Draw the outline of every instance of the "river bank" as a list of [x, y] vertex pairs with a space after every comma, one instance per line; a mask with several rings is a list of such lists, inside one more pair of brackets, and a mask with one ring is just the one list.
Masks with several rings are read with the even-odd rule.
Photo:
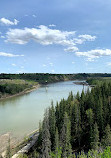
[[77, 81], [73, 82], [74, 84], [79, 85], [83, 85], [88, 86], [89, 84], [85, 81]]
[[[79, 91], [81, 93], [83, 89], [83, 86], [81, 85], [75, 85], [73, 84], [74, 80], [72, 81], [58, 82], [44, 85], [40, 84], [36, 87], [33, 87], [36, 89], [31, 89], [32, 92], [30, 94], [18, 96], [13, 98], [12, 96], [11, 98], [4, 100], [0, 101], [0, 124], [1, 129], [0, 131], [1, 135], [6, 134], [10, 132], [11, 138], [11, 147], [13, 148], [17, 146], [14, 146], [18, 144], [23, 141], [24, 141], [24, 137], [25, 139], [27, 135], [33, 131], [39, 128], [39, 121], [43, 119], [44, 110], [51, 105], [51, 103], [52, 99], [55, 106], [56, 104], [56, 102], [61, 100], [61, 98], [63, 98], [67, 99], [67, 97], [71, 91], [75, 94]], [[2, 136], [1, 142], [3, 142], [3, 138], [6, 145], [5, 149], [6, 148], [8, 144], [8, 135], [7, 138]], [[1, 144], [1, 150], [2, 148], [2, 143]], [[84, 87], [87, 89], [87, 86]], [[27, 93], [30, 92], [29, 90]], [[40, 88], [37, 87], [39, 86]]]
[[60, 80], [56, 80], [52, 82], [47, 83], [47, 82], [40, 84], [39, 82], [38, 84], [33, 86], [30, 88], [28, 88], [21, 92], [17, 93], [13, 95], [6, 94], [0, 98], [0, 101], [11, 98], [18, 96], [20, 96], [31, 92], [37, 89], [42, 86], [44, 86], [48, 84], [51, 84], [60, 82], [71, 81], [67, 79], [63, 79], [65, 80], [60, 81], [62, 80], [58, 81]]
[[38, 137], [39, 131], [39, 129], [37, 129], [28, 134], [25, 138], [19, 139], [18, 139], [14, 137], [13, 137], [11, 133], [7, 133], [2, 135], [0, 135], [0, 142], [3, 142], [1, 143], [3, 144], [0, 143], [0, 155], [4, 158], [6, 157], [7, 149], [10, 145], [11, 155], [14, 155], [11, 157], [15, 157], [14, 158], [18, 156], [21, 152], [21, 154], [23, 153], [27, 153], [32, 147], [35, 143]]
[[37, 85], [30, 88], [28, 88], [21, 92], [17, 93], [13, 95], [8, 95], [10, 94], [2, 96], [0, 99], [0, 101], [3, 100], [11, 98], [18, 96], [20, 96], [31, 92], [35, 90], [41, 86], [40, 84]]

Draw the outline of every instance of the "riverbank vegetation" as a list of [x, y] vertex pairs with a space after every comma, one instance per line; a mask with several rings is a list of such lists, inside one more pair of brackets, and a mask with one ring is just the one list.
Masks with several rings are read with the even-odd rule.
[[111, 77], [101, 77], [97, 78], [89, 78], [85, 81], [90, 85], [99, 85], [103, 83], [103, 82], [110, 83], [111, 81]]
[[[111, 76], [111, 74], [98, 74], [100, 73], [94, 74], [79, 73], [77, 74], [58, 74], [40, 73], [32, 73], [14, 74], [6, 74], [2, 73], [1, 75], [0, 73], [0, 98], [4, 98], [19, 94], [20, 93], [33, 88], [33, 86], [40, 84], [46, 84], [56, 82], [70, 80], [86, 80], [88, 81], [83, 83], [88, 83], [90, 85], [95, 85], [99, 83], [104, 79], [102, 78], [106, 78], [107, 80], [108, 81]], [[81, 82], [77, 83], [80, 84], [84, 84]], [[99, 76], [99, 80], [98, 82], [98, 78]]]
[[87, 90], [87, 92], [82, 91], [82, 94], [77, 93], [77, 95], [73, 97], [72, 91], [69, 95], [67, 99], [62, 99], [54, 108], [53, 102], [51, 103], [51, 107], [46, 110], [43, 121], [39, 129], [39, 137], [37, 143], [27, 156], [24, 157], [28, 157], [55, 158], [88, 158], [94, 158], [92, 157], [101, 158], [111, 158], [111, 147], [110, 149], [111, 143], [111, 82], [104, 81], [94, 87], [90, 90]]
[[29, 90], [31, 89], [39, 83], [32, 81], [28, 81], [17, 79], [1, 79], [0, 82], [0, 98], [5, 98], [9, 96], [14, 96], [12, 95], [18, 94], [22, 92], [26, 92], [24, 91]]
[[101, 78], [106, 77], [106, 78], [111, 77], [111, 74], [103, 73], [86, 73], [70, 74], [58, 74], [42, 73], [30, 73], [14, 74], [6, 74], [2, 73], [1, 75], [0, 73], [0, 79], [17, 79], [30, 80], [35, 81], [41, 84], [43, 84], [55, 82], [69, 80], [85, 80], [89, 78], [99, 78], [97, 77]]

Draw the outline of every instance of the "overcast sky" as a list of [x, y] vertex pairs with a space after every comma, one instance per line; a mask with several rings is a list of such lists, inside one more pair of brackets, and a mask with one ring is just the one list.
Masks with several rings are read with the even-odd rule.
[[20, 73], [27, 72], [58, 73], [73, 73], [96, 72], [111, 73], [111, 0], [47, 0], [1, 0], [0, 3], [0, 73]]

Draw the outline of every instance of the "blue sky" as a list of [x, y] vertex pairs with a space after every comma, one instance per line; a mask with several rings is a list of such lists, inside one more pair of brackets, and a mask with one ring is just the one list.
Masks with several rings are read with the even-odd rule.
[[18, 0], [1, 0], [0, 3], [0, 73], [12, 73], [35, 72], [41, 73], [78, 73], [91, 72], [111, 73], [111, 1], [109, 0], [68, 0]]

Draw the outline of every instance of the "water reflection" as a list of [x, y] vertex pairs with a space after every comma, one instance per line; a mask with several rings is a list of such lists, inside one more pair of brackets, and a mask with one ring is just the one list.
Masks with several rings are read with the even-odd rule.
[[[21, 136], [25, 135], [30, 132], [38, 128], [39, 121], [42, 120], [44, 112], [44, 111], [50, 104], [53, 99], [55, 105], [56, 103], [56, 102], [61, 100], [63, 98], [67, 98], [70, 91], [72, 91], [75, 95], [79, 90], [80, 94], [84, 86], [80, 85], [75, 85], [73, 82], [75, 81], [65, 81], [67, 82], [62, 82], [50, 84], [43, 86], [32, 92], [24, 95], [15, 97], [0, 101], [0, 134], [3, 134], [9, 132], [13, 133], [13, 135], [17, 136]], [[85, 90], [87, 90], [87, 86], [85, 86]]]

